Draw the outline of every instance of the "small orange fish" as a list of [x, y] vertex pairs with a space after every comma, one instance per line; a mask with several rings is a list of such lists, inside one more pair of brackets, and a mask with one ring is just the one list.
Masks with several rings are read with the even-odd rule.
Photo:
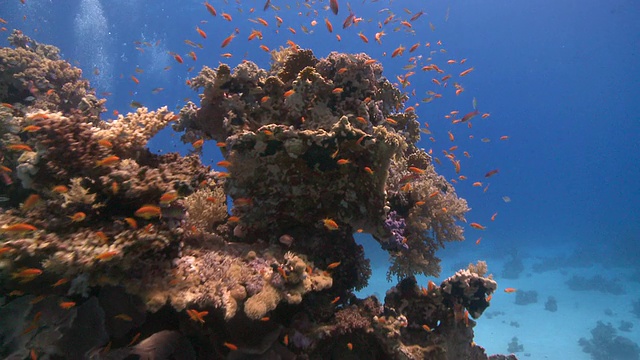
[[206, 1], [205, 1], [204, 5], [211, 15], [216, 16], [217, 16], [217, 13], [215, 9], [211, 4]]
[[495, 221], [495, 219], [498, 213], [497, 212], [495, 213], [491, 216], [491, 221]]
[[347, 347], [350, 351], [353, 350], [353, 344], [351, 343], [347, 343]]
[[99, 141], [98, 139], [98, 144], [101, 146], [108, 148], [112, 148], [113, 146], [113, 144], [108, 140], [104, 139], [100, 139]]
[[157, 206], [151, 205], [145, 205], [141, 207], [134, 213], [135, 216], [143, 218], [147, 220], [148, 220], [154, 217], [161, 217], [161, 208]]
[[132, 317], [126, 314], [122, 313], [119, 314], [114, 316], [114, 318], [125, 321], [129, 322], [133, 320]]
[[195, 141], [191, 144], [195, 149], [199, 149], [203, 146], [204, 142], [204, 139], [200, 139]]
[[263, 36], [262, 32], [254, 29], [253, 28], [248, 38], [249, 42], [250, 41], [256, 38], [256, 37], [261, 40], [263, 37]]
[[224, 342], [223, 345], [232, 351], [234, 351], [238, 350], [238, 346], [237, 346], [234, 344], [228, 342]]
[[365, 43], [368, 43], [369, 41], [367, 37], [361, 32], [357, 35], [361, 38], [360, 39]]
[[59, 303], [60, 308], [68, 310], [76, 305], [76, 302], [70, 301], [66, 302], [63, 302]]
[[351, 161], [347, 159], [339, 159], [338, 161], [337, 159], [337, 164], [340, 165], [345, 165], [351, 163]]
[[111, 259], [119, 253], [118, 251], [108, 251], [106, 252], [105, 252], [96, 256], [95, 259], [100, 261], [107, 260]]
[[262, 44], [262, 45], [259, 46], [259, 48], [266, 52], [269, 52], [270, 51], [269, 47], [266, 47], [268, 46]]
[[369, 167], [364, 167], [364, 170], [371, 175], [375, 174], [374, 173], [373, 170]]
[[131, 75], [131, 79], [135, 84], [139, 84], [140, 81], [135, 76]]
[[329, 230], [331, 231], [338, 230], [338, 224], [333, 220], [329, 218], [327, 218], [323, 220], [324, 227]]
[[465, 76], [467, 75], [474, 70], [474, 67], [472, 67], [468, 69], [463, 71], [458, 75], [461, 77]]
[[473, 222], [472, 223], [468, 224], [472, 227], [479, 230], [484, 230], [487, 228], [477, 223]]
[[55, 288], [62, 285], [68, 282], [69, 280], [66, 278], [61, 278], [55, 283], [50, 286]]
[[508, 287], [509, 288], [505, 288], [504, 291], [506, 293], [513, 293], [517, 291], [517, 289], [516, 288]]
[[504, 135], [506, 136], [502, 136], [498, 139], [500, 140], [504, 140], [502, 141], [507, 140], [509, 139], [509, 136]]
[[230, 14], [226, 13], [222, 13], [221, 15], [224, 19], [228, 21], [232, 21], [232, 16]]
[[237, 216], [231, 216], [228, 218], [228, 222], [232, 222], [235, 223], [240, 221], [240, 218]]
[[427, 324], [423, 324], [422, 327], [424, 330], [430, 332], [431, 330], [431, 329]]
[[288, 97], [294, 94], [295, 92], [296, 91], [292, 89], [287, 91], [283, 94], [284, 97]]
[[333, 28], [332, 23], [327, 19], [329, 18], [325, 18], [325, 22], [327, 30], [331, 33], [333, 32]]
[[405, 48], [406, 47], [400, 46], [394, 50], [391, 55], [392, 59], [393, 58], [397, 56], [403, 55]]
[[38, 229], [34, 226], [26, 223], [16, 223], [18, 224], [9, 225], [5, 225], [0, 228], [0, 233], [6, 233], [4, 232], [13, 233], [20, 233], [32, 231], [36, 231]]
[[13, 273], [12, 276], [14, 278], [33, 278], [42, 274], [43, 272], [42, 270], [34, 268], [28, 268], [22, 270], [18, 272]]
[[228, 168], [233, 164], [229, 161], [225, 160], [222, 161], [219, 161], [216, 165], [221, 167]]
[[339, 266], [341, 262], [337, 261], [339, 262], [334, 262], [328, 265], [327, 268], [328, 269], [333, 269]]
[[259, 23], [264, 26], [268, 26], [268, 22], [265, 20], [259, 17], [255, 20]]
[[160, 197], [160, 204], [164, 205], [168, 205], [172, 202], [178, 198], [178, 193], [175, 191], [171, 191], [164, 194]]
[[41, 197], [37, 194], [30, 194], [21, 206], [22, 211], [27, 211], [33, 208], [39, 204], [41, 199]]
[[182, 57], [178, 54], [174, 54], [174, 58], [178, 63], [182, 64], [184, 61]]
[[437, 286], [434, 282], [430, 280], [428, 283], [428, 291], [430, 292], [435, 290]]
[[117, 156], [110, 156], [101, 160], [96, 161], [96, 167], [103, 166], [109, 166], [113, 165], [119, 161], [121, 159]]
[[201, 37], [205, 39], [207, 38], [207, 34], [201, 29], [197, 26], [196, 25], [196, 30]]
[[235, 36], [236, 35], [232, 34], [231, 35], [224, 39], [222, 43], [221, 42], [221, 47], [223, 48], [227, 46], [235, 37]]
[[72, 221], [73, 222], [80, 222], [82, 221], [86, 218], [86, 214], [83, 212], [76, 212], [76, 213], [69, 217]]
[[41, 129], [41, 127], [39, 126], [34, 125], [30, 125], [23, 128], [22, 131], [27, 132], [35, 132]]
[[208, 315], [208, 311], [197, 312], [199, 311], [192, 309], [186, 309], [187, 313], [189, 316], [191, 320], [202, 323], [205, 323], [204, 316]]
[[29, 151], [29, 152], [33, 151], [31, 147], [25, 144], [9, 144], [11, 145], [7, 145], [6, 148], [13, 151]]
[[128, 217], [124, 219], [131, 228], [136, 229], [137, 229], [138, 225], [137, 226], [137, 221], [135, 219]]
[[334, 298], [331, 302], [331, 304], [336, 304], [340, 299], [340, 297], [338, 296]]

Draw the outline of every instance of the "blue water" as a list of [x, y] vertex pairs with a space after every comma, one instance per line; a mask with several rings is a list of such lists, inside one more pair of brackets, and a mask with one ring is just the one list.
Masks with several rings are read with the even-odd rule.
[[[274, 50], [290, 39], [321, 57], [332, 51], [365, 52], [383, 63], [385, 76], [391, 79], [408, 71], [402, 69], [410, 56], [423, 56], [410, 81], [417, 94], [406, 105], [419, 104], [420, 123], [429, 122], [435, 143], [424, 136], [419, 145], [443, 160], [437, 171], [449, 179], [458, 177], [450, 163], [440, 154], [454, 144], [471, 156], [462, 160], [462, 173], [469, 178], [458, 182], [456, 189], [472, 208], [467, 221], [487, 225], [484, 231], [468, 228], [465, 242], [450, 244], [438, 254], [443, 260], [442, 278], [451, 275], [457, 265], [486, 258], [501, 287], [515, 286], [541, 292], [539, 304], [520, 307], [499, 290], [490, 309], [521, 317], [520, 325], [532, 321], [528, 332], [497, 320], [489, 329], [480, 317], [475, 340], [491, 352], [507, 352], [507, 343], [515, 333], [531, 358], [588, 359], [577, 344], [601, 320], [615, 324], [624, 319], [635, 325], [631, 332], [620, 334], [640, 343], [640, 319], [631, 313], [631, 301], [640, 299], [639, 285], [627, 275], [640, 272], [637, 264], [640, 251], [640, 51], [640, 6], [636, 0], [592, 1], [517, 1], [507, 0], [406, 2], [402, 1], [352, 2], [353, 11], [365, 20], [343, 31], [346, 3], [342, 2], [339, 17], [322, 8], [329, 3], [311, 5], [320, 15], [294, 2], [273, 1], [282, 10], [262, 12], [263, 2], [212, 1], [219, 15], [212, 18], [200, 1], [81, 0], [71, 1], [2, 0], [0, 16], [8, 21], [7, 29], [18, 28], [38, 41], [58, 46], [66, 59], [80, 67], [99, 93], [109, 93], [105, 119], [113, 118], [112, 111], [127, 112], [133, 99], [152, 109], [165, 105], [176, 111], [189, 99], [198, 103], [198, 95], [184, 84], [205, 64], [215, 68], [220, 60], [234, 65], [246, 58], [267, 68], [270, 55], [258, 48], [261, 43]], [[602, 274], [621, 279], [627, 295], [606, 295], [596, 292], [570, 292], [562, 283], [572, 274]], [[364, 294], [383, 294], [392, 284], [386, 284], [387, 256], [372, 239], [361, 236], [376, 272]], [[585, 268], [570, 267], [542, 275], [531, 270], [531, 265], [544, 258], [570, 253], [586, 248]], [[398, 23], [386, 26], [381, 46], [373, 37], [389, 11], [406, 18], [404, 5], [414, 14], [423, 9], [427, 13], [413, 23], [414, 36]], [[153, 151], [186, 153], [191, 146], [180, 143], [178, 135], [167, 129], [149, 143]], [[474, 119], [472, 129], [453, 125], [443, 116], [456, 109], [462, 114], [472, 111], [474, 97], [481, 113], [491, 113], [486, 119]], [[515, 251], [524, 260], [525, 270], [518, 280], [500, 279], [501, 267]], [[420, 67], [433, 62], [455, 75], [446, 89], [431, 83], [434, 73], [420, 71]], [[546, 353], [547, 349], [559, 346], [560, 337], [546, 336], [550, 328], [566, 328], [569, 334], [564, 354]], [[567, 302], [554, 315], [542, 309], [547, 293]], [[214, 144], [205, 143], [203, 157], [205, 164], [214, 164], [222, 158]], [[265, 39], [246, 41], [251, 28], [262, 30]], [[428, 103], [421, 102], [429, 89], [445, 96]], [[224, 50], [219, 44], [238, 27], [240, 33]], [[408, 48], [404, 55], [391, 59], [390, 53], [401, 44]], [[458, 80], [465, 89], [458, 97], [454, 95], [453, 82]], [[330, 35], [324, 25], [325, 16], [332, 20], [335, 32]], [[247, 21], [262, 16], [270, 23], [267, 27]], [[186, 45], [185, 38], [203, 44], [203, 50]], [[446, 60], [468, 58], [465, 64], [446, 65]], [[473, 73], [458, 79], [459, 72], [473, 66]], [[178, 64], [169, 51], [182, 55], [185, 64]], [[409, 55], [408, 47], [420, 41], [420, 49]], [[487, 180], [483, 174], [495, 168], [500, 172]], [[234, 16], [230, 23], [220, 18], [222, 11]], [[209, 35], [203, 40], [195, 30], [197, 25]], [[601, 312], [607, 308], [615, 309], [615, 318]], [[369, 36], [367, 45], [358, 36], [359, 31]], [[454, 129], [455, 142], [449, 141], [447, 131]], [[577, 326], [567, 326], [567, 316], [578, 322]], [[275, 13], [285, 21], [276, 28]], [[227, 60], [219, 55], [226, 51], [234, 55]], [[141, 81], [137, 86], [130, 80], [133, 74]], [[187, 54], [192, 50], [198, 56], [195, 62]], [[483, 187], [472, 187], [474, 181], [483, 181]], [[290, 26], [297, 30], [295, 36], [286, 28]], [[433, 60], [425, 60], [434, 49]], [[305, 35], [302, 24], [312, 32]], [[165, 90], [151, 94], [159, 86]]]

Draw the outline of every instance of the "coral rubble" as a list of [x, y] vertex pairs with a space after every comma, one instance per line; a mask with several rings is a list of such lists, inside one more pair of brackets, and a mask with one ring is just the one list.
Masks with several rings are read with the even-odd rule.
[[[436, 173], [429, 155], [417, 147], [419, 125], [414, 109], [403, 108], [407, 97], [382, 76], [382, 66], [364, 54], [332, 54], [318, 60], [311, 51], [292, 48], [273, 53], [273, 67], [267, 71], [247, 60], [234, 69], [222, 64], [215, 70], [205, 67], [190, 84], [204, 91], [200, 108], [191, 102], [177, 115], [164, 108], [153, 111], [143, 108], [109, 122], [99, 119], [104, 101], [97, 99], [78, 69], [58, 58], [58, 51], [14, 32], [10, 48], [0, 49], [0, 126], [1, 192], [8, 195], [0, 216], [0, 283], [4, 296], [1, 356], [25, 357], [31, 351], [53, 355], [74, 351], [74, 356], [91, 358], [170, 357], [179, 348], [183, 358], [342, 358], [349, 353], [360, 358], [434, 359], [487, 359], [483, 349], [472, 342], [474, 322], [488, 306], [497, 283], [487, 276], [484, 262], [460, 271], [439, 285], [418, 286], [414, 274], [436, 275], [441, 270], [435, 252], [447, 242], [464, 239], [459, 222], [468, 210], [466, 202], [456, 196], [453, 186]], [[201, 164], [198, 155], [153, 154], [145, 147], [148, 140], [171, 122], [176, 130], [185, 130], [183, 141], [216, 140], [224, 156], [227, 172], [216, 172]], [[354, 232], [370, 232], [394, 258], [388, 275], [402, 279], [381, 302], [374, 297], [357, 300], [352, 291], [365, 287], [370, 275], [369, 263], [353, 236]], [[91, 323], [94, 333], [79, 335]], [[233, 200], [229, 215], [227, 197]]]

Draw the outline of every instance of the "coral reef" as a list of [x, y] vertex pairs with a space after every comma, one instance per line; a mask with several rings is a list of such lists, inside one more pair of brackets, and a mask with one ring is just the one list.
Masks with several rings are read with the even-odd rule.
[[545, 303], [545, 307], [544, 305], [545, 310], [552, 312], [556, 312], [558, 308], [557, 301], [554, 296], [549, 296], [546, 302]]
[[517, 337], [513, 337], [508, 345], [507, 351], [511, 353], [519, 352], [523, 352], [524, 351], [524, 347], [523, 345], [519, 343], [519, 341]]
[[[8, 196], [0, 215], [0, 286], [5, 304], [0, 310], [1, 356], [25, 358], [30, 352], [52, 356], [71, 354], [74, 358], [123, 359], [131, 355], [163, 359], [179, 353], [184, 358], [345, 358], [450, 359], [488, 359], [482, 348], [472, 342], [474, 321], [484, 312], [497, 285], [481, 261], [440, 283], [419, 287], [413, 274], [438, 275], [440, 268], [435, 252], [447, 242], [464, 239], [461, 226], [468, 205], [434, 169], [429, 155], [415, 146], [420, 134], [414, 110], [403, 107], [407, 97], [382, 76], [382, 66], [364, 54], [333, 54], [318, 60], [311, 51], [289, 47], [273, 54], [274, 63], [268, 72], [247, 60], [233, 70], [223, 63], [216, 71], [206, 67], [190, 82], [195, 89], [204, 88], [201, 107], [189, 102], [177, 116], [163, 107], [153, 112], [143, 107], [109, 122], [99, 118], [104, 100], [96, 99], [80, 71], [58, 57], [58, 51], [14, 32], [10, 40], [14, 47], [0, 49], [0, 161], [0, 191]], [[172, 122], [175, 129], [185, 130], [183, 141], [215, 140], [226, 159], [220, 163], [229, 172], [216, 172], [201, 164], [199, 155], [153, 154], [145, 147], [149, 139]], [[374, 297], [358, 300], [352, 292], [366, 286], [371, 272], [362, 247], [354, 241], [354, 232], [370, 232], [393, 257], [389, 275], [403, 279], [380, 301]]]
[[600, 275], [596, 275], [589, 278], [577, 275], [574, 275], [565, 282], [572, 291], [586, 291], [593, 290], [616, 295], [626, 294], [624, 287], [620, 283], [619, 279], [607, 279]]
[[596, 327], [591, 330], [592, 339], [580, 338], [579, 343], [585, 353], [590, 354], [592, 359], [597, 360], [624, 360], [640, 359], [640, 346], [628, 338], [616, 335], [616, 329], [609, 323], [605, 325], [602, 321], [598, 321]]
[[520, 305], [526, 305], [533, 304], [538, 302], [538, 292], [534, 290], [524, 291], [526, 290], [519, 290], [516, 292], [515, 303], [515, 304]]

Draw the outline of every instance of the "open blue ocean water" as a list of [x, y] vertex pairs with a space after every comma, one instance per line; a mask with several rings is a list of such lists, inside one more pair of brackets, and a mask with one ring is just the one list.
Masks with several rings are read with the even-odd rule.
[[[449, 243], [436, 254], [442, 259], [440, 279], [419, 278], [419, 282], [441, 281], [469, 263], [485, 260], [499, 287], [488, 309], [475, 326], [475, 341], [491, 353], [514, 353], [522, 359], [638, 359], [640, 339], [640, 25], [640, 2], [632, 0], [552, 0], [342, 1], [337, 17], [329, 9], [329, 1], [274, 1], [263, 11], [264, 1], [210, 1], [219, 13], [214, 18], [200, 1], [88, 0], [0, 0], [1, 46], [9, 46], [5, 36], [16, 28], [38, 41], [58, 46], [64, 59], [81, 68], [97, 92], [108, 99], [104, 121], [133, 110], [132, 101], [153, 109], [166, 105], [176, 112], [188, 101], [199, 103], [198, 94], [184, 84], [205, 65], [216, 67], [221, 61], [233, 66], [246, 59], [268, 68], [271, 54], [258, 46], [276, 49], [290, 40], [323, 58], [331, 52], [366, 53], [384, 66], [384, 76], [399, 84], [404, 75], [410, 84], [403, 89], [410, 97], [405, 106], [414, 106], [424, 130], [419, 146], [433, 153], [437, 172], [453, 182], [458, 195], [469, 202], [464, 242]], [[368, 286], [357, 294], [383, 296], [396, 281], [387, 282], [388, 254], [367, 234], [357, 234], [357, 240], [364, 245], [374, 271]], [[193, 147], [180, 141], [180, 134], [166, 128], [148, 144], [153, 151], [188, 153]], [[222, 157], [213, 140], [204, 143], [202, 162], [215, 168]], [[586, 345], [598, 325], [611, 335], [588, 353]], [[452, 124], [452, 120], [478, 109], [478, 114], [467, 123]], [[359, 21], [343, 30], [348, 5]], [[459, 174], [442, 151], [454, 153], [461, 160]], [[263, 39], [246, 40], [253, 29], [262, 31]], [[435, 63], [444, 73], [422, 69]], [[225, 48], [220, 45], [231, 34], [237, 35]], [[631, 352], [616, 353], [622, 341]], [[324, 19], [331, 21], [334, 32], [329, 33]], [[405, 53], [391, 57], [401, 45]], [[400, 23], [422, 12], [413, 22]], [[481, 224], [485, 229], [471, 228], [470, 223]], [[230, 14], [231, 21], [223, 20], [222, 13]], [[374, 36], [384, 30], [379, 43]], [[206, 32], [204, 39], [196, 29]]]

